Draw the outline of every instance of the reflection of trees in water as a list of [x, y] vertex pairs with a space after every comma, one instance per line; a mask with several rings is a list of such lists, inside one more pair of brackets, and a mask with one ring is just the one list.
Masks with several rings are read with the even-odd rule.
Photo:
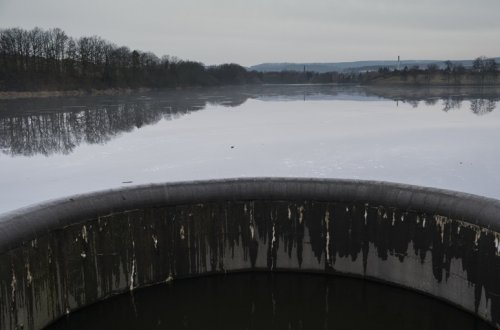
[[[442, 104], [442, 110], [446, 112], [456, 109], [460, 109], [464, 100], [470, 100], [471, 104], [470, 109], [474, 114], [479, 115], [483, 115], [492, 112], [496, 107], [496, 100], [491, 98], [473, 98], [462, 96], [449, 96], [441, 98]], [[414, 108], [418, 108], [421, 100], [413, 99], [403, 100], [402, 101], [410, 105]], [[430, 99], [425, 99], [424, 102], [426, 105], [431, 106], [435, 105], [441, 99], [435, 98]]]
[[[495, 99], [479, 98], [472, 98], [461, 96], [449, 96], [449, 97], [426, 99], [423, 100], [426, 106], [433, 106], [437, 104], [441, 99], [442, 105], [442, 110], [446, 112], [451, 110], [460, 109], [462, 106], [462, 102], [465, 101], [470, 100], [470, 109], [474, 114], [479, 115], [483, 115], [492, 112], [496, 107], [497, 102]], [[401, 102], [409, 104], [413, 108], [418, 108], [421, 100], [415, 99], [396, 99], [397, 102]]]
[[162, 118], [162, 114], [157, 111], [151, 111], [146, 107], [142, 107], [135, 104], [127, 104], [111, 108], [99, 107], [77, 112], [65, 112], [4, 118], [0, 118], [0, 146], [5, 154], [30, 156], [37, 154], [49, 155], [55, 153], [68, 154], [83, 142], [91, 144], [102, 144], [107, 142], [113, 137], [122, 132], [128, 132], [139, 126], [155, 123]]
[[417, 108], [419, 105], [419, 101], [417, 100], [407, 100], [406, 102], [410, 104], [413, 108]]
[[433, 105], [437, 104], [437, 103], [439, 100], [439, 98], [431, 98], [424, 100], [425, 104], [429, 106], [433, 106]]
[[158, 107], [150, 102], [142, 102], [140, 103], [125, 103], [117, 105], [101, 106], [90, 106], [81, 111], [59, 112], [40, 114], [30, 114], [0, 118], [0, 146], [4, 154], [30, 156], [38, 154], [46, 155], [71, 153], [76, 147], [83, 143], [92, 144], [102, 144], [106, 143], [123, 132], [129, 132], [146, 125], [155, 124], [163, 118], [169, 120], [203, 108], [204, 104], [173, 104], [169, 106]]
[[464, 100], [470, 100], [470, 109], [474, 114], [479, 115], [483, 115], [492, 112], [496, 107], [496, 100], [491, 98], [466, 98], [462, 96], [457, 96], [453, 97], [443, 98], [443, 111], [447, 112], [454, 109], [460, 109]]
[[491, 112], [495, 109], [500, 93], [468, 92], [456, 90], [405, 90], [389, 89], [375, 90], [353, 87], [343, 88], [326, 86], [270, 86], [260, 87], [192, 90], [138, 97], [134, 96], [129, 97], [57, 99], [19, 100], [0, 103], [0, 148], [4, 154], [29, 156], [36, 155], [67, 154], [83, 143], [92, 144], [104, 144], [123, 132], [128, 132], [146, 125], [154, 124], [162, 119], [173, 120], [191, 112], [203, 109], [208, 105], [218, 105], [234, 107], [242, 104], [250, 98], [266, 101], [289, 100], [325, 100], [338, 98], [365, 99], [376, 96], [406, 102], [415, 108], [423, 101], [427, 105], [435, 105], [441, 100], [444, 112], [460, 108], [463, 101], [470, 100], [470, 110], [477, 115], [483, 115]]
[[470, 101], [470, 108], [472, 112], [478, 115], [483, 115], [492, 112], [496, 107], [496, 102], [492, 100], [480, 99], [474, 99]]
[[[490, 99], [484, 98], [471, 98], [458, 95], [460, 96], [450, 96], [441, 98], [442, 104], [442, 110], [446, 112], [456, 109], [460, 109], [464, 100], [470, 100], [470, 109], [474, 114], [479, 115], [483, 115], [492, 112], [496, 107], [496, 100], [491, 98]], [[401, 100], [404, 102], [410, 104], [413, 108], [417, 108], [421, 102], [416, 99], [410, 99], [408, 100]], [[440, 100], [436, 98], [426, 99], [425, 98], [424, 103], [429, 106], [435, 105]]]
[[443, 98], [443, 111], [447, 112], [453, 109], [457, 109], [461, 108], [462, 102], [462, 98], [460, 97], [450, 97], [446, 98]]
[[154, 124], [162, 119], [169, 120], [177, 119], [191, 112], [204, 109], [208, 105], [217, 105], [231, 107], [239, 106], [251, 98], [284, 96], [293, 98], [298, 95], [337, 95], [337, 91], [327, 87], [304, 86], [300, 88], [277, 87], [254, 87], [247, 89], [234, 88], [193, 90], [158, 93], [149, 96], [111, 97], [94, 97], [69, 99], [40, 99], [16, 100], [0, 103], [0, 148], [4, 154], [15, 156], [31, 156], [39, 154], [48, 156], [54, 154], [69, 154], [82, 143], [93, 144], [104, 144], [123, 132], [128, 132], [146, 125]]
[[377, 96], [407, 103], [415, 108], [419, 106], [419, 102], [422, 101], [428, 106], [436, 105], [441, 99], [442, 105], [442, 110], [446, 112], [455, 109], [459, 109], [462, 105], [462, 101], [471, 100], [471, 111], [476, 114], [480, 115], [488, 113], [494, 110], [496, 106], [496, 102], [500, 101], [500, 89], [496, 87], [487, 88], [485, 87], [456, 87], [410, 88], [398, 87], [392, 88], [384, 87], [371, 86], [366, 87], [367, 95], [377, 95]]

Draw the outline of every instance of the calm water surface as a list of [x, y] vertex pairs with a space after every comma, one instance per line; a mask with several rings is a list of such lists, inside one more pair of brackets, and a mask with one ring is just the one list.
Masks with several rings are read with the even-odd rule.
[[0, 100], [0, 213], [49, 199], [85, 192], [145, 183], [231, 177], [268, 176], [324, 177], [370, 179], [391, 181], [457, 190], [500, 199], [500, 111], [498, 107], [500, 92], [495, 89], [386, 89], [324, 86], [264, 86], [247, 88], [200, 89], [110, 97], [90, 97], [17, 100]]
[[398, 288], [352, 279], [313, 275], [257, 273], [210, 277], [177, 281], [121, 295], [70, 315], [46, 330], [119, 329], [123, 330], [184, 329], [208, 329], [221, 330], [254, 329], [258, 330], [299, 329], [311, 330], [326, 329], [358, 330], [362, 329], [407, 330], [486, 330], [491, 328], [471, 315], [431, 298]]

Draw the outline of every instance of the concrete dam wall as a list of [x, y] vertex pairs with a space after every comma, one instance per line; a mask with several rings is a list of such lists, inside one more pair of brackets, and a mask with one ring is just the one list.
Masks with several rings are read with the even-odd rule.
[[0, 329], [40, 329], [68, 313], [116, 294], [159, 283], [175, 283], [176, 279], [210, 274], [243, 271], [291, 271], [346, 275], [386, 282], [431, 295], [471, 312], [500, 329], [500, 201], [467, 194], [435, 189], [373, 181], [274, 178], [256, 178], [158, 184], [141, 186], [74, 196], [33, 206], [0, 216]]

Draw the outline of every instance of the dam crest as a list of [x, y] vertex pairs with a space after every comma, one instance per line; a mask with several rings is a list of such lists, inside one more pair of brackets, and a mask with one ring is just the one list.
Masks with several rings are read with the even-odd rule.
[[155, 184], [123, 188], [73, 196], [43, 203], [0, 215], [0, 329], [41, 329], [69, 313], [117, 294], [160, 283], [174, 283], [178, 279], [221, 273], [263, 271], [274, 272], [285, 271], [349, 276], [393, 284], [438, 298], [476, 315], [496, 327], [500, 327], [500, 201], [468, 194], [438, 189], [375, 181], [292, 178], [246, 178]]

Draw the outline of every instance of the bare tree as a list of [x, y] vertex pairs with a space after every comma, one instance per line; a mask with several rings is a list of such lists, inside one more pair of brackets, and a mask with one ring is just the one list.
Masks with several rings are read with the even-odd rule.
[[448, 60], [444, 62], [445, 67], [444, 70], [444, 71], [447, 77], [447, 81], [449, 85], [450, 82], [451, 76], [454, 65], [453, 64], [450, 60]]
[[458, 85], [461, 81], [462, 76], [463, 76], [466, 71], [465, 67], [460, 63], [453, 65], [452, 74], [454, 79], [454, 83]]

